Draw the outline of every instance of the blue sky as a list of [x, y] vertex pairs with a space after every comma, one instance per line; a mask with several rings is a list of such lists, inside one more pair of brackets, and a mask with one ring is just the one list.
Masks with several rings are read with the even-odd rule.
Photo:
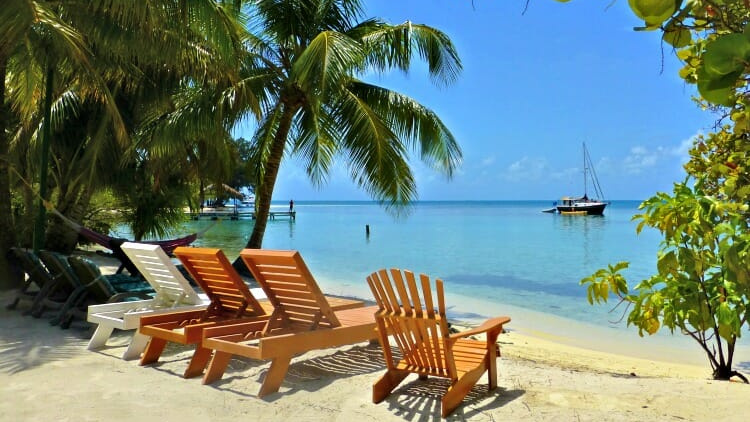
[[[445, 88], [432, 85], [423, 65], [415, 66], [409, 74], [370, 75], [367, 80], [406, 94], [437, 112], [461, 144], [464, 156], [463, 164], [451, 181], [421, 165], [415, 154], [413, 162], [420, 200], [474, 200], [551, 199], [582, 192], [581, 142], [586, 142], [607, 199], [644, 199], [659, 191], [670, 191], [673, 182], [682, 180], [690, 140], [697, 134], [710, 131], [717, 117], [698, 108], [691, 98], [696, 88], [683, 82], [676, 73], [681, 66], [668, 45], [661, 45], [659, 32], [633, 32], [641, 24], [622, 0], [607, 8], [610, 0], [574, 0], [566, 4], [550, 0], [532, 0], [524, 15], [525, 0], [473, 0], [434, 0], [365, 0], [367, 16], [376, 16], [394, 24], [408, 20], [433, 26], [448, 34], [457, 48], [465, 68], [457, 83]], [[336, 166], [327, 184], [317, 189], [308, 180], [300, 163], [287, 157], [281, 168], [273, 200], [369, 200], [368, 196], [351, 183], [345, 165]], [[237, 134], [250, 137], [252, 128], [240, 128]]]

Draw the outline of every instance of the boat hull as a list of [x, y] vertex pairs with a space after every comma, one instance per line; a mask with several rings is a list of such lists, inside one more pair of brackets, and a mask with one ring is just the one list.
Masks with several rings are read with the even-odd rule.
[[606, 207], [607, 203], [593, 203], [589, 204], [583, 204], [563, 205], [559, 205], [556, 207], [558, 212], [562, 214], [579, 215], [603, 215], [604, 210]]

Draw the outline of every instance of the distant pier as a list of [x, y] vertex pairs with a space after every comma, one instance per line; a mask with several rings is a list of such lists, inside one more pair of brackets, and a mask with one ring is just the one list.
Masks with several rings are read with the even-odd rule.
[[[204, 209], [198, 212], [185, 212], [194, 220], [198, 220], [204, 218], [215, 220], [220, 219], [238, 220], [241, 219], [256, 219], [256, 213], [253, 211], [249, 211], [237, 209]], [[296, 211], [271, 211], [269, 214], [269, 219], [274, 220], [278, 218], [287, 218], [291, 220], [296, 220]]]

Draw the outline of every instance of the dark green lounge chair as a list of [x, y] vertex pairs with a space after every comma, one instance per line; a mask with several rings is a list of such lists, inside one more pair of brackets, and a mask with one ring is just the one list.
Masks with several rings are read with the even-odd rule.
[[74, 318], [86, 319], [87, 307], [92, 304], [98, 304], [118, 302], [129, 300], [151, 299], [155, 293], [152, 287], [142, 279], [121, 274], [103, 275], [95, 264], [86, 258], [78, 256], [71, 256], [66, 260], [81, 284], [73, 293], [66, 303], [56, 319], [52, 323], [59, 323], [62, 328], [68, 328]]
[[16, 309], [21, 302], [29, 302], [30, 306], [28, 310], [23, 313], [28, 314], [34, 309], [35, 298], [49, 290], [54, 283], [54, 279], [34, 253], [18, 247], [14, 247], [10, 249], [10, 257], [14, 259], [19, 264], [26, 276], [24, 283], [11, 303], [5, 307], [10, 310]]
[[75, 291], [83, 285], [67, 262], [67, 257], [56, 252], [43, 250], [37, 255], [52, 276], [54, 281], [54, 290], [60, 294], [57, 294], [63, 305], [61, 306], [51, 306], [50, 301], [41, 300], [35, 304], [31, 315], [35, 317], [40, 317], [47, 308], [62, 309]]

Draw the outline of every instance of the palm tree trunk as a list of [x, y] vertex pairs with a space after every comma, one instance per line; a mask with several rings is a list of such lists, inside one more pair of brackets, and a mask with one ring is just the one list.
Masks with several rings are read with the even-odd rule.
[[9, 166], [10, 139], [6, 130], [10, 120], [10, 111], [6, 104], [5, 97], [5, 84], [8, 60], [2, 52], [2, 46], [0, 46], [0, 197], [5, 199], [0, 202], [0, 290], [6, 290], [20, 286], [22, 281], [21, 274], [15, 266], [8, 260], [8, 251], [14, 246], [16, 242], [11, 205]]
[[261, 186], [256, 191], [256, 217], [252, 233], [246, 247], [258, 249], [262, 247], [262, 243], [269, 215], [272, 196], [282, 158], [295, 111], [295, 109], [285, 104], [283, 108], [278, 129], [277, 129], [266, 166], [265, 172]]

